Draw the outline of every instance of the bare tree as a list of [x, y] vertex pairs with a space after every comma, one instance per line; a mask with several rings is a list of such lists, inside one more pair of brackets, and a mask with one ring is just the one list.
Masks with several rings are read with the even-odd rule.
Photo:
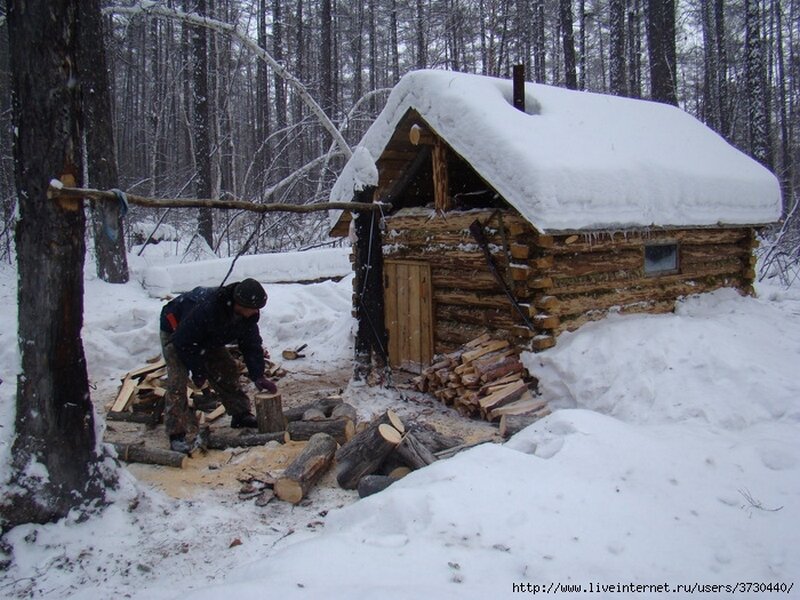
[[[119, 187], [109, 83], [105, 55], [105, 40], [99, 0], [84, 0], [80, 5], [81, 38], [80, 43], [79, 65], [82, 83], [82, 94], [85, 120], [90, 126], [86, 128], [86, 159], [90, 185], [105, 189]], [[95, 246], [97, 273], [102, 280], [112, 283], [126, 283], [129, 279], [125, 241], [123, 233], [123, 204], [106, 202], [92, 207], [92, 216]]]
[[610, 67], [609, 78], [611, 93], [621, 96], [628, 96], [628, 90], [626, 72], [625, 35], [625, 0], [609, 0], [610, 41], [609, 56]]
[[647, 22], [648, 51], [650, 66], [651, 98], [656, 101], [677, 105], [677, 72], [675, 0], [648, 0]]
[[577, 89], [576, 60], [573, 25], [572, 0], [559, 0], [559, 17], [561, 25], [565, 72], [565, 83], [567, 88], [572, 89]]

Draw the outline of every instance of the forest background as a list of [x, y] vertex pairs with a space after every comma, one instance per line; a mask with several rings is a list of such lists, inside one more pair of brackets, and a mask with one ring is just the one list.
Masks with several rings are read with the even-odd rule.
[[[783, 186], [786, 214], [794, 203], [800, 156], [800, 0], [364, 0], [167, 0], [157, 3], [100, 2], [105, 12], [92, 35], [105, 49], [118, 177], [115, 187], [148, 197], [171, 198], [186, 196], [300, 204], [324, 201], [346, 156], [304, 101], [304, 93], [313, 97], [352, 148], [377, 116], [392, 86], [410, 69], [437, 68], [510, 78], [513, 64], [524, 64], [527, 80], [575, 89], [649, 99], [679, 105], [777, 174]], [[194, 257], [297, 249], [327, 243], [328, 222], [323, 212], [306, 215], [271, 213], [255, 220], [250, 213], [135, 208], [127, 218], [126, 239], [128, 248], [159, 225], [159, 236], [194, 234]], [[16, 207], [8, 33], [1, 8], [0, 15], [0, 259], [13, 263]], [[255, 41], [274, 60], [271, 64], [241, 40]], [[188, 20], [186, 13], [209, 17], [205, 27]], [[220, 25], [233, 26], [234, 36]]]

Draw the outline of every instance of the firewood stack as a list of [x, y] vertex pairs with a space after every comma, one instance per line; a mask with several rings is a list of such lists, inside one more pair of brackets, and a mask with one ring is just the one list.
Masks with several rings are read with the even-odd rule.
[[454, 408], [466, 416], [494, 421], [505, 415], [517, 415], [531, 413], [540, 413], [539, 418], [549, 413], [545, 403], [534, 398], [532, 392], [537, 382], [526, 370], [520, 360], [520, 351], [506, 340], [494, 339], [487, 333], [468, 342], [457, 351], [437, 356], [433, 364], [422, 372], [413, 382], [419, 391], [430, 393], [445, 404]]

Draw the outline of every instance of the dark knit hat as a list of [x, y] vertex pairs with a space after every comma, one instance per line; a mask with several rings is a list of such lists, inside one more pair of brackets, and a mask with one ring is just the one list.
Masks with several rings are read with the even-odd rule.
[[255, 308], [260, 309], [264, 307], [267, 301], [267, 293], [259, 282], [251, 278], [247, 278], [236, 285], [233, 292], [233, 299], [239, 305], [248, 308]]

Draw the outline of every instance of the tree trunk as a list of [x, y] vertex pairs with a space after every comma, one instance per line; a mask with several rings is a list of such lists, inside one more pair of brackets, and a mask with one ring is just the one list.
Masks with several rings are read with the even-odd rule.
[[[106, 37], [103, 32], [103, 22], [100, 11], [99, 0], [84, 0], [80, 5], [80, 33], [79, 66], [82, 85], [83, 106], [85, 122], [91, 124], [86, 129], [86, 154], [89, 183], [102, 189], [119, 187], [109, 83], [106, 65], [105, 45]], [[97, 275], [104, 281], [111, 283], [127, 283], [129, 279], [121, 205], [117, 203], [107, 202], [93, 205], [91, 210], [95, 245]]]
[[610, 70], [609, 77], [610, 93], [620, 96], [628, 96], [625, 54], [625, 0], [610, 0], [609, 4], [610, 18], [609, 16], [610, 28], [609, 58]]
[[563, 53], [564, 53], [565, 82], [567, 89], [577, 89], [576, 61], [573, 25], [572, 0], [560, 0], [559, 5], [559, 16], [561, 24]]
[[676, 73], [677, 69], [675, 29], [675, 0], [648, 0], [647, 30], [648, 38], [648, 50], [650, 63], [651, 95], [652, 100], [677, 106], [677, 86]]
[[[208, 55], [207, 32], [204, 27], [197, 26], [192, 29], [193, 52], [194, 58], [193, 85], [194, 119], [193, 124], [195, 142], [194, 146], [196, 171], [195, 176], [195, 190], [198, 197], [208, 198], [212, 197], [212, 174], [210, 150], [210, 128], [208, 77]], [[198, 234], [205, 240], [209, 247], [213, 248], [213, 212], [209, 209], [200, 209], [198, 213]], [[196, 9], [198, 14], [206, 15], [206, 0], [198, 0]]]
[[47, 199], [46, 186], [53, 177], [74, 184], [81, 183], [81, 111], [77, 45], [79, 37], [77, 17], [80, 3], [76, 0], [53, 3], [47, 0], [32, 0], [24, 4], [8, 2], [8, 21], [14, 96], [15, 154], [15, 176], [20, 211], [16, 234], [19, 279], [18, 298], [18, 333], [21, 367], [17, 385], [17, 406], [11, 470], [12, 492], [2, 501], [3, 530], [24, 522], [45, 522], [64, 517], [70, 510], [103, 495], [87, 371], [81, 336], [83, 320], [83, 281], [85, 218], [81, 200], [58, 202]]
[[751, 156], [768, 168], [772, 170], [772, 155], [770, 135], [770, 124], [767, 95], [766, 74], [766, 65], [760, 26], [761, 11], [759, 0], [745, 0], [746, 53], [745, 64], [745, 79], [747, 103], [747, 119], [749, 144]]

